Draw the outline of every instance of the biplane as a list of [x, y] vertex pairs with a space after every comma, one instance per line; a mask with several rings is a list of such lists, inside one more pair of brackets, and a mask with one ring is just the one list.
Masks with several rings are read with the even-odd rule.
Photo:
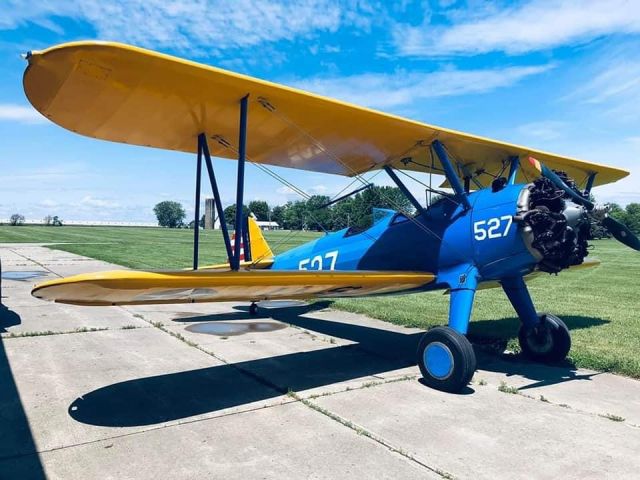
[[[476, 368], [475, 353], [466, 336], [476, 291], [482, 288], [502, 288], [520, 319], [519, 343], [524, 354], [537, 361], [558, 362], [567, 356], [571, 342], [568, 328], [556, 315], [537, 313], [525, 282], [532, 276], [598, 264], [586, 260], [590, 222], [600, 222], [617, 240], [640, 251], [640, 241], [628, 229], [608, 215], [608, 208], [588, 200], [593, 187], [616, 181], [628, 175], [627, 171], [425, 124], [209, 66], [126, 45], [103, 42], [74, 42], [28, 53], [23, 87], [31, 104], [48, 119], [73, 132], [98, 139], [195, 154], [196, 185], [193, 269], [178, 271], [110, 271], [78, 275], [37, 284], [32, 293], [38, 298], [79, 305], [125, 305], [228, 301], [250, 301], [252, 314], [263, 300], [351, 297], [443, 290], [450, 296], [448, 325], [427, 330], [419, 343], [417, 362], [426, 383], [436, 389], [457, 393], [468, 384]], [[377, 210], [373, 224], [367, 229], [346, 228], [275, 256], [253, 221], [242, 218], [246, 161], [262, 168], [276, 166], [351, 177], [362, 189], [369, 185], [365, 173], [384, 170], [412, 204], [416, 212]], [[199, 268], [199, 209], [203, 162], [211, 187], [229, 261], [223, 265]], [[231, 238], [220, 199], [213, 157], [237, 160], [235, 235]], [[445, 176], [443, 197], [427, 207], [415, 198], [399, 175], [419, 172]]]

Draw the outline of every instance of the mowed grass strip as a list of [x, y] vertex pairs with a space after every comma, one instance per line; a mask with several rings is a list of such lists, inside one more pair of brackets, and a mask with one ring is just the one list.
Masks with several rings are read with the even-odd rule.
[[[570, 358], [576, 366], [620, 373], [640, 379], [640, 319], [638, 315], [640, 304], [640, 254], [612, 240], [594, 241], [590, 256], [602, 260], [602, 266], [581, 271], [563, 272], [559, 276], [545, 275], [529, 282], [529, 287], [539, 312], [554, 313], [562, 318], [571, 330], [573, 343]], [[1, 226], [0, 242], [72, 242], [51, 247], [133, 268], [151, 269], [187, 267], [191, 266], [193, 231], [157, 228], [109, 227], [75, 227]], [[447, 323], [449, 297], [440, 292], [393, 296], [335, 300], [335, 308], [367, 315], [397, 324], [425, 329]], [[517, 334], [519, 322], [501, 289], [478, 291], [469, 333], [474, 342], [491, 344], [517, 351]], [[201, 231], [200, 264], [224, 262], [226, 257], [220, 231]], [[277, 254], [319, 236], [313, 232], [266, 232], [267, 239]]]
[[[103, 227], [73, 226], [51, 227], [21, 225], [23, 226], [0, 226], [0, 243], [53, 243], [52, 248], [78, 254], [137, 269], [176, 269], [192, 267], [193, 258], [193, 230], [144, 227]], [[223, 238], [220, 231], [200, 230], [200, 265], [221, 263], [226, 261], [226, 256]], [[274, 231], [265, 233], [267, 240], [274, 251], [280, 253], [289, 249], [318, 237], [319, 233], [295, 231]]]

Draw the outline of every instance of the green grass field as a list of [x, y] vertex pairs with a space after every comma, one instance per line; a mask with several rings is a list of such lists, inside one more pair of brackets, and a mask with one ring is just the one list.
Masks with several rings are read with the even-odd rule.
[[[538, 310], [550, 312], [562, 317], [572, 332], [573, 345], [569, 356], [576, 366], [616, 372], [640, 378], [640, 322], [637, 311], [640, 304], [640, 255], [612, 240], [594, 241], [592, 256], [602, 261], [601, 267], [575, 272], [564, 272], [557, 276], [546, 276], [535, 279], [529, 285]], [[156, 228], [0, 226], [0, 242], [59, 242], [54, 248], [134, 268], [181, 268], [190, 266], [192, 257], [192, 231]], [[361, 313], [400, 325], [424, 328], [447, 323], [448, 297], [439, 292], [386, 297], [335, 300], [334, 308]], [[474, 342], [494, 344], [517, 350], [518, 320], [501, 290], [493, 289], [478, 292], [469, 334]], [[224, 262], [224, 246], [220, 232], [204, 231], [201, 235], [201, 264]], [[268, 232], [266, 238], [277, 253], [316, 237], [314, 232]]]

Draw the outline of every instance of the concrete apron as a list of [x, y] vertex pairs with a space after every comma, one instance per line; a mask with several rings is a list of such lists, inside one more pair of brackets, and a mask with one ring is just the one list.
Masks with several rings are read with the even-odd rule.
[[[475, 381], [463, 395], [448, 395], [422, 386], [413, 357], [421, 332], [356, 315], [330, 310], [325, 303], [275, 310], [261, 309], [259, 318], [249, 316], [246, 304], [203, 304], [133, 307], [75, 307], [45, 303], [28, 294], [36, 280], [3, 280], [3, 307], [0, 313], [0, 413], [0, 478], [115, 478], [200, 477], [245, 478], [367, 476], [378, 478], [618, 478], [634, 476], [640, 469], [640, 382], [610, 374], [545, 366], [481, 355]], [[47, 277], [120, 267], [39, 246], [11, 245], [0, 249], [4, 271], [42, 271]], [[217, 336], [186, 330], [215, 322]], [[497, 390], [501, 381], [520, 389], [516, 395]]]

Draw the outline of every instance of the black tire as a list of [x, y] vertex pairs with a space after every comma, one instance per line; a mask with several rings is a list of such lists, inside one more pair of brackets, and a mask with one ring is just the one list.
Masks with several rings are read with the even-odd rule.
[[258, 313], [258, 305], [255, 303], [251, 303], [249, 310], [250, 315], [252, 316], [256, 316]]
[[520, 346], [522, 351], [525, 356], [535, 361], [546, 363], [557, 363], [565, 360], [571, 347], [571, 337], [568, 329], [562, 320], [555, 316], [550, 314], [541, 314], [539, 317], [539, 324], [533, 327], [527, 327], [523, 324], [520, 328], [518, 337]]
[[436, 327], [424, 334], [419, 344], [417, 354], [417, 363], [423, 376], [424, 381], [429, 387], [439, 390], [452, 393], [458, 393], [468, 385], [476, 369], [476, 357], [472, 346], [465, 336], [448, 327]]

